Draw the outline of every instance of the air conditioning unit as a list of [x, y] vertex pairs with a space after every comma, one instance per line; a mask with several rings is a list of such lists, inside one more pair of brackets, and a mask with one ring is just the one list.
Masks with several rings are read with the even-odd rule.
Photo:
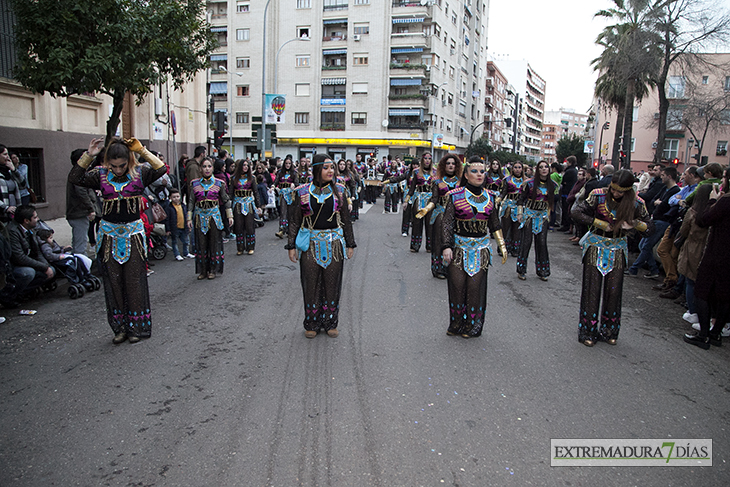
[[360, 41], [361, 38], [360, 34], [354, 34], [353, 36], [353, 40], [356, 41]]
[[652, 149], [656, 149], [658, 147], [658, 143], [656, 141], [652, 143]]
[[155, 110], [155, 114], [156, 116], [160, 116], [164, 114], [163, 107], [163, 100], [159, 98], [155, 98], [154, 103]]
[[431, 69], [431, 65], [426, 65], [425, 70], [427, 72], [429, 72]]

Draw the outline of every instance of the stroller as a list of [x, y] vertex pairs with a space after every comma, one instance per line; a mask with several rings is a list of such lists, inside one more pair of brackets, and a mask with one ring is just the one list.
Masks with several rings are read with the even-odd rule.
[[[101, 280], [89, 271], [80, 256], [71, 255], [63, 259], [50, 263], [56, 271], [56, 279], [49, 283], [44, 284], [42, 287], [44, 291], [51, 291], [57, 289], [57, 282], [59, 277], [64, 277], [69, 281], [68, 294], [71, 299], [76, 299], [84, 296], [87, 291], [89, 292], [99, 290], [102, 284]], [[52, 228], [43, 221], [39, 221], [37, 230], [46, 230], [53, 232]], [[39, 245], [41, 243], [39, 237]]]
[[71, 256], [56, 262], [52, 263], [58, 274], [64, 277], [69, 281], [68, 294], [71, 299], [76, 299], [84, 296], [86, 291], [92, 292], [100, 289], [102, 283], [100, 279], [92, 274], [86, 267], [82, 260], [76, 256]]

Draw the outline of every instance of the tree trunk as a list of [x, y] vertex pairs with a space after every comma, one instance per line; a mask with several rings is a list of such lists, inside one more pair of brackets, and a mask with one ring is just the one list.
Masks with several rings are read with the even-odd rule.
[[120, 122], [120, 117], [124, 104], [124, 98], [127, 91], [123, 88], [118, 88], [114, 90], [113, 101], [113, 109], [106, 125], [106, 132], [105, 145], [108, 145], [109, 142], [115, 135]]
[[659, 113], [657, 139], [657, 148], [654, 157], [654, 162], [659, 163], [663, 157], [664, 146], [666, 135], [666, 124], [669, 106], [669, 102], [666, 96], [666, 82], [668, 77], [668, 73], [671, 62], [670, 51], [671, 41], [669, 37], [669, 31], [665, 31], [663, 68], [662, 69], [657, 80], [657, 90], [659, 98]]
[[620, 105], [616, 107], [617, 113], [615, 125], [614, 138], [612, 146], [612, 153], [610, 162], [616, 169], [620, 168], [618, 163], [619, 159], [620, 146], [625, 114], [625, 105]]
[[629, 79], [627, 82], [626, 98], [624, 112], [624, 126], [622, 144], [622, 150], [625, 156], [621, 168], [624, 169], [629, 169], [631, 160], [631, 142], [633, 123], [633, 113], [635, 94], [635, 79]]

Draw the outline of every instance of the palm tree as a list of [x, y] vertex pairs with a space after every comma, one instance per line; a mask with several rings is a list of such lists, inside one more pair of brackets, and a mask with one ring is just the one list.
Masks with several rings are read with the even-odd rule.
[[596, 42], [604, 47], [604, 51], [594, 64], [596, 68], [607, 73], [619, 83], [625, 83], [625, 98], [621, 149], [625, 155], [622, 168], [630, 168], [630, 162], [634, 104], [637, 98], [641, 99], [655, 78], [661, 62], [661, 53], [657, 46], [661, 40], [651, 28], [660, 8], [666, 0], [613, 0], [615, 7], [597, 12], [595, 16], [615, 19], [618, 23], [606, 27], [599, 35]]

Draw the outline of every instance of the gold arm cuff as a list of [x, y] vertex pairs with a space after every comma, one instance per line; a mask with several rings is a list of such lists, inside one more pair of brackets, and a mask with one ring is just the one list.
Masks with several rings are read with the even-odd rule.
[[500, 249], [504, 252], [506, 252], [506, 244], [504, 239], [502, 230], [500, 229], [501, 230], [496, 230], [493, 234], [495, 238]]
[[143, 147], [143, 148], [140, 152], [140, 154], [145, 160], [149, 162], [152, 169], [157, 170], [163, 167], [164, 163], [147, 149], [148, 148]]
[[188, 219], [188, 221], [192, 221], [193, 219], [193, 212], [189, 211], [188, 211], [187, 215]]
[[425, 209], [427, 214], [429, 212], [435, 208], [435, 204], [433, 202], [429, 202], [424, 209]]
[[593, 218], [592, 226], [594, 227], [605, 231], [608, 227], [608, 223], [602, 220]]
[[226, 217], [230, 219], [233, 218], [233, 212], [231, 208], [226, 208]]
[[640, 232], [646, 232], [648, 226], [645, 222], [641, 221], [638, 221], [634, 226], [635, 229]]
[[86, 150], [76, 163], [81, 167], [85, 169], [87, 169], [89, 166], [94, 160], [94, 156], [91, 156]]

